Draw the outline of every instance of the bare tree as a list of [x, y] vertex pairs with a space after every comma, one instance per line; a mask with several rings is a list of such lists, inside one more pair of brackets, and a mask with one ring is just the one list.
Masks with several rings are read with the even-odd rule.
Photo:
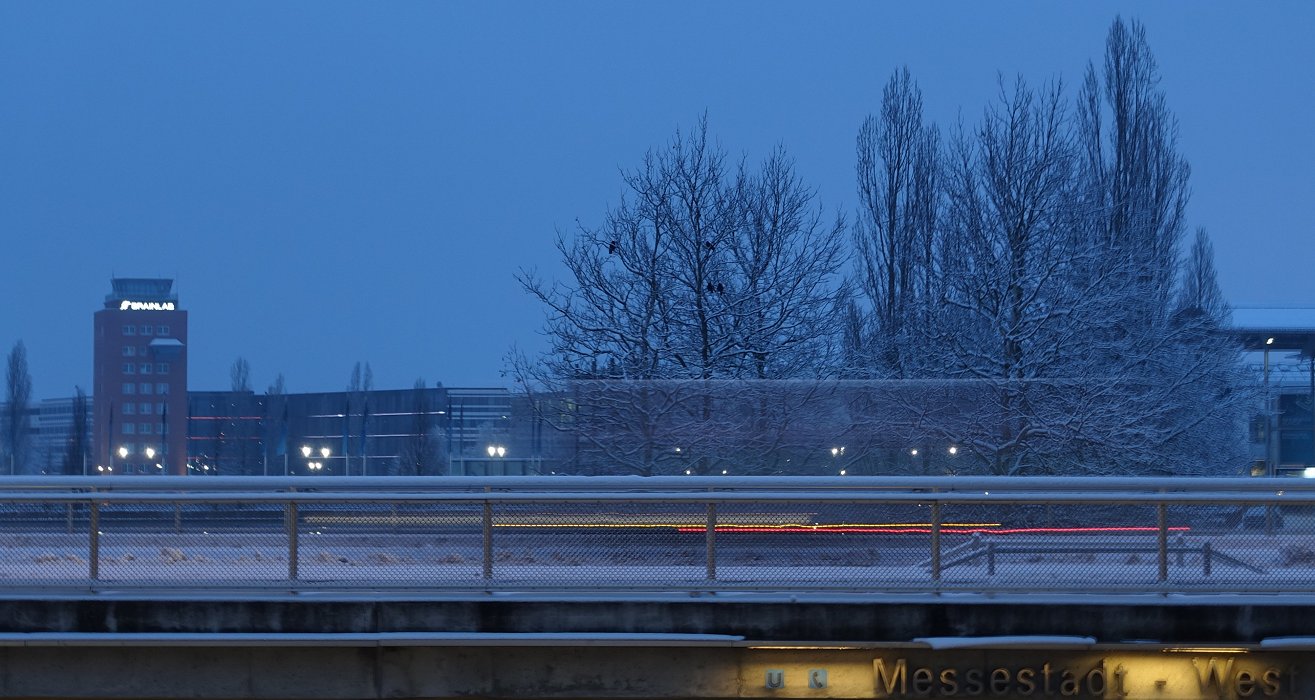
[[412, 422], [408, 436], [398, 460], [398, 473], [402, 475], [425, 476], [438, 475], [440, 471], [440, 441], [435, 434], [434, 410], [429, 401], [429, 391], [423, 379], [417, 379], [413, 387], [411, 404]]
[[866, 323], [864, 346], [873, 353], [870, 357], [850, 359], [851, 368], [865, 374], [895, 377], [910, 376], [917, 359], [918, 327], [938, 297], [936, 266], [938, 245], [939, 181], [939, 134], [934, 126], [923, 124], [921, 92], [906, 66], [894, 73], [884, 88], [880, 114], [867, 117], [859, 131], [857, 172], [860, 204], [853, 240], [858, 254], [860, 288], [871, 306], [871, 317]]
[[255, 413], [254, 408], [255, 398], [252, 392], [250, 377], [251, 367], [245, 358], [238, 357], [230, 367], [230, 391], [225, 407], [226, 427], [219, 442], [228, 442], [228, 449], [222, 451], [232, 455], [235, 462], [230, 466], [239, 474], [246, 475], [255, 474], [257, 466], [256, 461], [258, 436], [254, 420]]
[[987, 108], [983, 121], [973, 135], [960, 134], [955, 144], [949, 178], [948, 234], [957, 265], [947, 274], [947, 302], [955, 317], [935, 345], [950, 350], [944, 369], [953, 377], [987, 383], [993, 389], [990, 401], [976, 406], [980, 419], [960, 426], [958, 440], [985, 460], [993, 473], [1008, 474], [1021, 472], [1040, 451], [1040, 440], [1051, 435], [1054, 426], [1035, 412], [1037, 381], [1065, 375], [1081, 334], [1081, 292], [1070, 283], [1077, 260], [1067, 228], [1076, 202], [1072, 179], [1074, 158], [1058, 82], [1038, 94], [1019, 78], [1010, 91], [1001, 84], [999, 103]]
[[0, 455], [9, 474], [13, 475], [23, 473], [28, 455], [28, 447], [30, 432], [28, 416], [32, 390], [32, 381], [28, 366], [25, 344], [20, 340], [15, 343], [7, 358], [5, 411], [3, 417], [3, 451]]
[[72, 407], [72, 420], [66, 445], [66, 449], [62, 466], [62, 472], [67, 475], [85, 475], [90, 457], [90, 446], [87, 396], [81, 387], [75, 387], [75, 395]]
[[[357, 442], [362, 475], [365, 475], [368, 464], [366, 445], [368, 440], [369, 420], [368, 394], [373, 388], [373, 374], [369, 363], [357, 361], [353, 367], [345, 395], [342, 454], [344, 461], [343, 476], [350, 475], [353, 436], [360, 436]], [[354, 407], [361, 411], [355, 419], [353, 412]]]
[[289, 468], [288, 439], [288, 405], [284, 375], [280, 372], [266, 389], [264, 432], [264, 473], [269, 474], [269, 456], [282, 457], [281, 470], [287, 475]]
[[1078, 102], [1078, 132], [1081, 143], [1084, 191], [1095, 217], [1089, 234], [1100, 251], [1107, 295], [1122, 293], [1125, 324], [1156, 330], [1171, 312], [1187, 200], [1190, 167], [1177, 151], [1178, 128], [1159, 83], [1158, 67], [1148, 43], [1144, 26], [1135, 20], [1128, 24], [1116, 17], [1108, 33], [1102, 73], [1089, 64]]
[[1177, 305], [1178, 310], [1196, 309], [1222, 326], [1228, 319], [1230, 310], [1218, 283], [1214, 262], [1213, 246], [1204, 227], [1197, 229], [1193, 243], [1185, 262]]
[[[638, 169], [622, 174], [628, 193], [596, 229], [580, 226], [573, 237], [559, 232], [557, 245], [571, 280], [550, 284], [525, 271], [518, 276], [525, 289], [548, 308], [549, 353], [535, 362], [512, 353], [517, 379], [528, 392], [547, 391], [561, 401], [531, 401], [531, 406], [572, 406], [570, 411], [549, 410], [544, 422], [573, 430], [583, 444], [605, 456], [609, 468], [652, 474], [675, 448], [661, 433], [672, 422], [711, 426], [716, 400], [706, 392], [671, 391], [684, 383], [746, 378], [768, 380], [824, 373], [838, 331], [842, 221], [826, 226], [812, 191], [801, 183], [786, 152], [778, 148], [756, 172], [742, 164], [732, 172], [723, 151], [711, 142], [705, 118], [688, 134], [679, 131], [666, 147], [649, 152]], [[696, 469], [711, 469], [710, 453], [699, 454]]]
[[1212, 253], [1202, 233], [1184, 269], [1178, 253], [1184, 231], [1190, 167], [1177, 150], [1178, 128], [1161, 87], [1158, 68], [1141, 23], [1116, 19], [1109, 30], [1102, 72], [1089, 66], [1078, 102], [1077, 131], [1082, 155], [1080, 172], [1087, 217], [1076, 225], [1093, 254], [1088, 285], [1090, 298], [1104, 301], [1104, 324], [1094, 332], [1086, 357], [1105, 379], [1097, 385], [1107, 414], [1098, 418], [1103, 439], [1091, 447], [1105, 468], [1142, 473], [1235, 473], [1244, 461], [1240, 454], [1240, 408], [1247, 392], [1236, 372], [1237, 351], [1219, 333], [1228, 313], [1213, 281]]
[[727, 281], [721, 268], [739, 211], [733, 188], [725, 182], [724, 154], [709, 143], [705, 120], [688, 136], [679, 131], [667, 147], [647, 153], [640, 168], [622, 175], [630, 195], [606, 214], [603, 225], [597, 228], [580, 226], [573, 237], [559, 231], [557, 245], [572, 281], [548, 284], [526, 271], [517, 276], [524, 288], [550, 310], [547, 332], [552, 346], [545, 367], [553, 377], [658, 378], [678, 374], [703, 378], [711, 375], [723, 349], [728, 346], [724, 308], [716, 295], [725, 293]]
[[725, 268], [728, 288], [716, 287], [728, 309], [731, 325], [731, 361], [722, 374], [736, 378], [771, 379], [815, 377], [829, 372], [838, 338], [836, 326], [849, 292], [838, 278], [844, 257], [844, 220], [838, 216], [828, 225], [812, 191], [801, 182], [786, 151], [778, 146], [754, 174], [741, 170], [738, 186], [744, 212], [734, 233], [727, 242], [730, 258]]
[[230, 369], [230, 377], [231, 381], [230, 388], [232, 392], [247, 392], [251, 391], [250, 378], [250, 365], [244, 358], [240, 357], [235, 360]]

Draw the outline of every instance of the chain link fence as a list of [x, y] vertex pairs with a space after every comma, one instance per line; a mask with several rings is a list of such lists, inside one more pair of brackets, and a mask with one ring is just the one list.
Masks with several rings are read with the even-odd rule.
[[362, 478], [284, 479], [123, 478], [114, 479], [10, 480], [0, 481], [0, 586], [85, 588], [184, 587], [193, 592], [254, 588], [401, 589], [431, 591], [590, 591], [623, 590], [908, 592], [1306, 592], [1315, 587], [1315, 489], [1300, 479], [824, 478], [781, 477], [412, 479]]

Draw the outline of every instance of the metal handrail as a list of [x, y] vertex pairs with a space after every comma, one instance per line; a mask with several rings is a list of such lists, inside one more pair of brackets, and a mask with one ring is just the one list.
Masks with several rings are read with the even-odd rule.
[[1315, 492], [1315, 479], [1230, 477], [1171, 477], [953, 476], [931, 477], [895, 476], [655, 476], [397, 477], [278, 477], [240, 476], [200, 477], [122, 476], [0, 476], [0, 490], [7, 492], [40, 491], [260, 491], [265, 492], [312, 488], [320, 492], [363, 491], [410, 492], [507, 490], [540, 492], [645, 491], [757, 492], [762, 491], [882, 492], [887, 491], [1007, 492], [1061, 492], [1100, 493], [1123, 492], [1189, 492], [1256, 493], [1287, 496]]
[[[720, 506], [803, 504], [811, 505], [917, 506], [931, 539], [921, 551], [930, 556], [909, 568], [931, 567], [924, 582], [885, 584], [889, 590], [992, 590], [999, 582], [965, 583], [960, 578], [962, 547], [948, 537], [962, 532], [946, 521], [947, 506], [1054, 505], [1153, 506], [1155, 517], [1144, 531], [1154, 539], [1141, 549], [1157, 554], [1154, 583], [1127, 585], [1126, 591], [1164, 591], [1169, 579], [1169, 554], [1197, 551], [1169, 541], [1169, 506], [1223, 505], [1240, 508], [1266, 507], [1265, 535], [1272, 535], [1277, 506], [1315, 506], [1315, 483], [1296, 479], [1217, 479], [1001, 477], [753, 477], [539, 477], [453, 478], [330, 477], [276, 478], [116, 477], [66, 478], [0, 477], [0, 504], [63, 505], [68, 509], [58, 525], [72, 535], [85, 524], [86, 580], [94, 585], [115, 573], [101, 564], [106, 547], [101, 531], [117, 506], [134, 504], [173, 505], [166, 529], [163, 516], [149, 534], [181, 536], [185, 505], [262, 505], [263, 511], [230, 511], [237, 516], [276, 513], [284, 522], [268, 533], [281, 537], [286, 554], [286, 573], [280, 585], [334, 585], [308, 581], [303, 548], [316, 546], [307, 517], [327, 505], [397, 507], [447, 505], [472, 508], [476, 518], [462, 526], [479, 535], [478, 588], [496, 588], [517, 566], [496, 564], [495, 528], [519, 526], [501, 519], [497, 508], [528, 505], [627, 504], [697, 506], [703, 517], [689, 533], [703, 532], [702, 588], [734, 587], [746, 578], [743, 570], [724, 576], [728, 564], [721, 560], [734, 538], [725, 541], [718, 531], [736, 527]], [[1315, 584], [1314, 570], [1286, 588], [1270, 579], [1264, 586], [1233, 584], [1229, 591], [1300, 590]], [[796, 585], [821, 589], [844, 588], [853, 584], [827, 581]], [[387, 534], [372, 530], [358, 538], [387, 543]], [[1036, 543], [1031, 549], [1041, 554], [1059, 549]], [[1311, 537], [1287, 533], [1304, 547]], [[1208, 542], [1204, 576], [1210, 576]], [[1216, 552], [1213, 557], [1231, 564], [1231, 558]], [[10, 572], [0, 580], [21, 580]], [[946, 578], [952, 566], [956, 577]]]

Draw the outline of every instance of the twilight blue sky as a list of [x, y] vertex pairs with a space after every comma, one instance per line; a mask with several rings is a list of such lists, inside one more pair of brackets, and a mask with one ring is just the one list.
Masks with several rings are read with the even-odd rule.
[[0, 5], [0, 299], [0, 349], [27, 343], [37, 398], [67, 395], [91, 381], [91, 320], [114, 276], [171, 276], [191, 317], [190, 385], [196, 389], [226, 388], [231, 361], [246, 356], [258, 391], [283, 371], [291, 391], [339, 390], [357, 359], [371, 362], [378, 388], [406, 388], [418, 377], [452, 386], [501, 385], [502, 358], [512, 343], [538, 350], [543, 311], [521, 292], [512, 276], [522, 266], [555, 276], [554, 230], [597, 221], [622, 190], [618, 173], [705, 110], [723, 147], [756, 160], [782, 142], [828, 209], [854, 210], [854, 135], [894, 67], [907, 63], [923, 89], [928, 117], [948, 128], [961, 114], [971, 123], [994, 93], [996, 71], [1037, 81], [1059, 76], [1074, 88], [1088, 60], [1099, 61], [1108, 26], [1117, 13], [1145, 22], [1193, 170], [1189, 225], [1206, 225], [1214, 239], [1223, 289], [1234, 304], [1315, 304], [1315, 2], [912, 2], [898, 3], [672, 2], [64, 2], [8, 0]]

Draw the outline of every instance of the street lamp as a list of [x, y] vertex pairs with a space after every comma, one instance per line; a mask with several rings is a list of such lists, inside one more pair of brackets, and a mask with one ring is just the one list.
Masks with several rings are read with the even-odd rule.
[[[830, 448], [830, 453], [832, 457], [832, 467], [833, 469], [837, 467], [839, 458], [844, 456], [846, 447], [842, 446]], [[843, 476], [844, 473], [843, 467], [840, 471]]]
[[488, 456], [491, 458], [496, 457], [500, 458], [505, 457], [507, 450], [505, 446], [499, 445], [495, 445], [489, 444], [486, 449]]
[[[129, 449], [125, 446], [120, 446], [117, 451], [121, 463], [127, 458], [129, 454]], [[110, 472], [114, 468], [112, 463], [110, 466]]]

